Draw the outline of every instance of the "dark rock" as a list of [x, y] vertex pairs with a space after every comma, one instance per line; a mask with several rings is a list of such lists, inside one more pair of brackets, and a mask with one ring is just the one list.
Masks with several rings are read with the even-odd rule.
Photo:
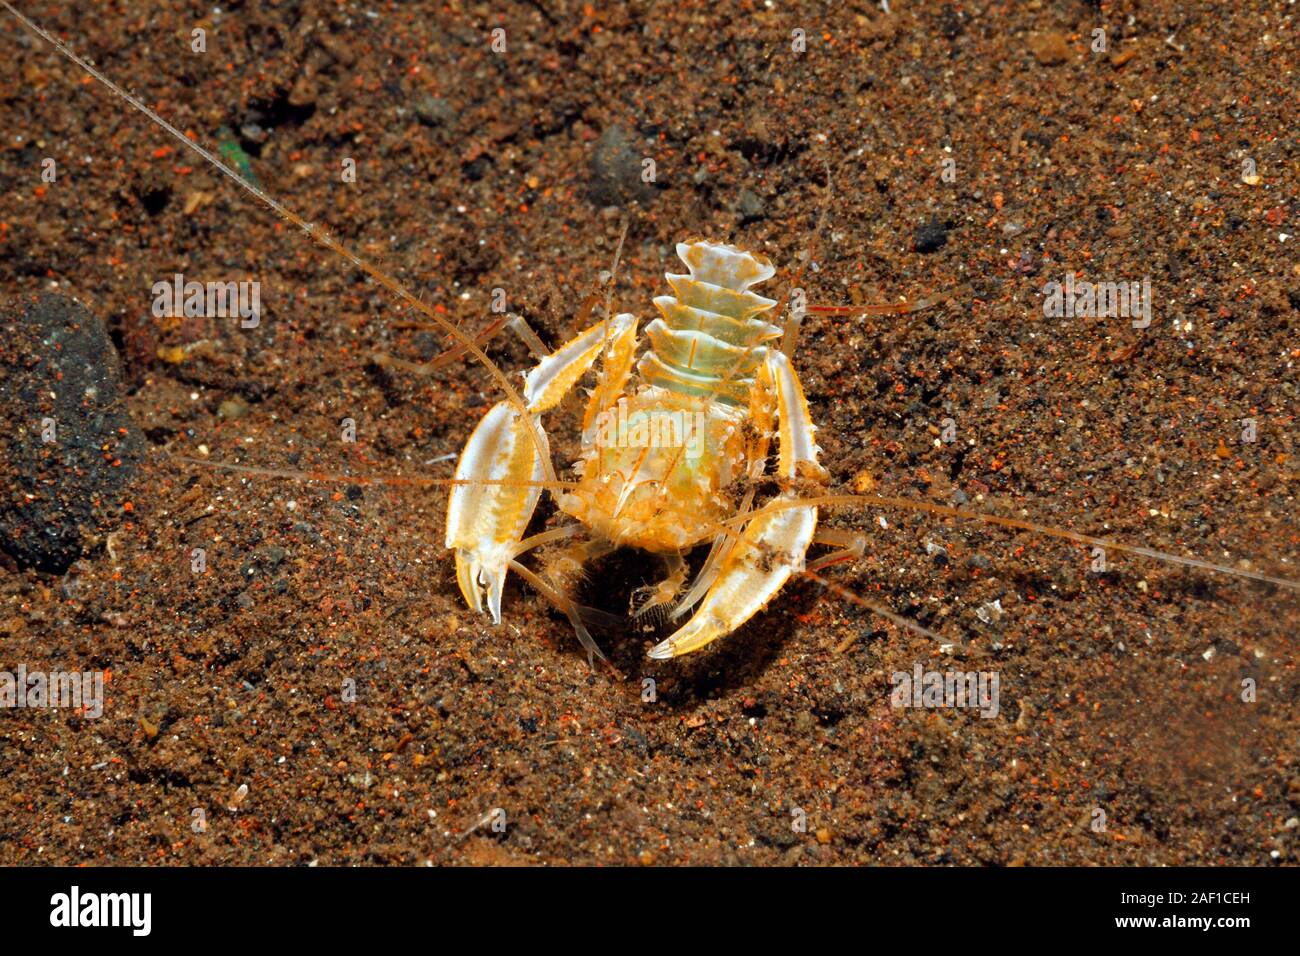
[[145, 173], [134, 183], [133, 192], [147, 213], [151, 216], [159, 215], [167, 206], [172, 196], [172, 188], [157, 172]]
[[426, 126], [435, 127], [450, 125], [455, 117], [455, 111], [449, 101], [445, 99], [426, 94], [415, 101], [413, 105], [413, 109], [418, 119]]
[[918, 228], [915, 234], [914, 245], [917, 252], [928, 253], [936, 251], [944, 246], [947, 241], [948, 225], [941, 221], [932, 219]]
[[766, 206], [764, 200], [750, 189], [741, 189], [735, 208], [741, 225], [760, 220], [766, 217]]
[[321, 543], [324, 539], [318, 530], [309, 522], [295, 522], [292, 526], [292, 531], [296, 533], [304, 536], [314, 543]]
[[639, 751], [644, 754], [649, 752], [649, 740], [644, 734], [634, 727], [625, 724], [621, 728], [626, 739]]
[[940, 33], [947, 39], [952, 40], [961, 35], [965, 27], [964, 14], [955, 9], [951, 4], [946, 4], [940, 11], [938, 22]]
[[111, 529], [120, 520], [122, 504], [143, 452], [143, 439], [123, 408], [122, 379], [118, 357], [101, 321], [75, 300], [48, 294], [37, 298], [9, 299], [0, 308], [0, 414], [8, 425], [0, 433], [0, 545], [20, 567], [61, 574], [82, 554], [88, 539]]
[[642, 180], [643, 157], [633, 146], [633, 139], [620, 127], [611, 127], [604, 131], [597, 141], [591, 159], [592, 176], [591, 187], [592, 198], [602, 205], [623, 205], [629, 202], [647, 202], [655, 195], [652, 186]]
[[476, 182], [482, 180], [489, 170], [491, 166], [491, 160], [485, 156], [481, 156], [470, 162], [466, 163], [462, 166], [462, 171], [466, 179], [472, 182]]

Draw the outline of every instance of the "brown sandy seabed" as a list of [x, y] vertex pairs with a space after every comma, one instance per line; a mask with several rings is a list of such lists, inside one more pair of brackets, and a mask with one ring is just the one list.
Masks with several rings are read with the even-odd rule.
[[[645, 659], [653, 633], [600, 636], [619, 674], [589, 667], [565, 620], [515, 578], [499, 629], [466, 611], [441, 544], [445, 491], [248, 479], [169, 461], [168, 454], [363, 475], [442, 474], [496, 394], [484, 370], [464, 361], [427, 380], [377, 369], [369, 354], [436, 355], [440, 338], [392, 326], [397, 304], [198, 163], [5, 16], [0, 33], [3, 127], [0, 268], [12, 293], [53, 288], [79, 298], [108, 323], [130, 377], [129, 411], [152, 448], [124, 512], [62, 580], [9, 567], [0, 577], [3, 666], [112, 671], [104, 718], [19, 710], [1, 715], [0, 862], [182, 864], [495, 863], [1278, 864], [1297, 861], [1296, 597], [1280, 590], [1121, 556], [1097, 577], [1085, 548], [893, 510], [826, 513], [826, 525], [871, 530], [870, 553], [833, 578], [942, 632], [951, 649], [883, 622], [802, 579], [730, 639], [676, 663]], [[981, 508], [1295, 577], [1297, 242], [1278, 239], [1297, 227], [1296, 17], [1287, 4], [988, 3], [766, 6], [375, 3], [165, 4], [23, 3], [23, 7], [208, 145], [252, 118], [271, 131], [251, 166], [272, 193], [371, 256], [469, 330], [484, 328], [494, 286], [554, 344], [609, 264], [624, 214], [593, 194], [592, 149], [615, 126], [657, 164], [658, 184], [632, 220], [617, 304], [648, 320], [675, 242], [692, 234], [731, 240], [772, 256], [784, 280], [809, 239], [829, 165], [836, 190], [818, 271], [804, 280], [813, 303], [862, 302], [960, 292], [916, 321], [809, 319], [797, 359], [834, 483], [950, 504], [959, 490]], [[159, 322], [149, 314], [151, 284], [178, 271], [197, 279], [259, 278], [268, 317], [251, 333], [228, 321]], [[1152, 279], [1156, 322], [1143, 332], [1120, 319], [1044, 319], [1039, 290], [1069, 269], [1089, 279]], [[890, 709], [889, 674], [915, 665], [1000, 672], [1001, 715]], [[591, 598], [613, 612], [658, 569], [633, 555], [595, 570]], [[547, 421], [557, 463], [573, 460], [578, 399]], [[941, 250], [917, 253], [912, 234], [932, 218], [952, 225]], [[527, 367], [525, 348], [503, 334], [489, 352], [507, 370]], [[506, 810], [507, 832], [465, 831], [495, 806]], [[198, 543], [210, 548], [210, 571], [196, 580], [186, 554]], [[60, 157], [62, 178], [41, 191], [39, 158]], [[936, 447], [932, 428], [951, 415], [960, 441]], [[188, 52], [193, 25], [210, 29], [208, 55]], [[358, 158], [359, 184], [337, 182], [343, 155]], [[1260, 422], [1255, 446], [1235, 441], [1244, 416]], [[340, 418], [358, 421], [357, 444], [338, 442]], [[1093, 27], [1108, 27], [1108, 54], [1089, 51]], [[505, 27], [509, 52], [492, 54], [488, 31]], [[1244, 676], [1259, 682], [1258, 703], [1239, 701]], [[1259, 185], [1241, 182], [1244, 156], [1258, 164]], [[807, 53], [791, 54], [793, 28], [807, 30]], [[942, 158], [956, 159], [956, 183], [940, 180]], [[357, 681], [359, 702], [340, 701], [343, 680]], [[657, 702], [641, 702], [644, 677], [657, 681]]]

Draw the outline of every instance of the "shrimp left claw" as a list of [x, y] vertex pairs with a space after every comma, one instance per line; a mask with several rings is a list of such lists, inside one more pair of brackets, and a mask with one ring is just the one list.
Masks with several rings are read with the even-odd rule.
[[[535, 509], [540, 494], [543, 471], [540, 455], [521, 415], [505, 401], [494, 406], [475, 429], [459, 461], [454, 478], [467, 483], [453, 485], [449, 502], [446, 547], [455, 549], [459, 587], [470, 607], [481, 614], [485, 591], [488, 610], [497, 625], [501, 620], [501, 599], [509, 562], [515, 557], [519, 543]], [[518, 482], [487, 484], [483, 482]]]
[[510, 564], [520, 553], [524, 533], [534, 512], [544, 481], [543, 455], [549, 456], [549, 444], [539, 416], [557, 404], [607, 347], [613, 350], [635, 334], [635, 318], [622, 315], [596, 324], [541, 361], [526, 376], [523, 394], [531, 421], [505, 401], [496, 404], [477, 425], [458, 461], [448, 505], [446, 547], [456, 552], [458, 585], [471, 609], [482, 613], [485, 601], [494, 623], [500, 624], [502, 593]]

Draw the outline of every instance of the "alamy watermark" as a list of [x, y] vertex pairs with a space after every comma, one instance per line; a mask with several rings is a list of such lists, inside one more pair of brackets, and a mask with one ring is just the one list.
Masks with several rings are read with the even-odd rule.
[[16, 671], [0, 671], [0, 708], [7, 709], [65, 708], [81, 711], [86, 718], [99, 718], [104, 712], [104, 675], [102, 671], [74, 672], [28, 670], [25, 665], [19, 665]]
[[1043, 315], [1048, 318], [1101, 318], [1116, 317], [1133, 319], [1133, 328], [1146, 328], [1151, 324], [1152, 306], [1150, 277], [1146, 277], [1139, 281], [1123, 282], [1100, 282], [1076, 281], [1072, 273], [1066, 272], [1063, 283], [1051, 279], [1043, 288]]
[[81, 892], [79, 885], [72, 885], [68, 893], [57, 893], [50, 897], [51, 912], [49, 919], [50, 925], [57, 928], [98, 927], [122, 927], [131, 929], [133, 936], [140, 937], [151, 935], [152, 893], [107, 893]]
[[213, 281], [206, 282], [186, 281], [182, 274], [176, 273], [171, 280], [160, 280], [152, 286], [153, 301], [152, 312], [155, 318], [207, 317], [214, 318], [239, 317], [241, 328], [252, 329], [259, 325], [261, 316], [260, 283], [256, 280], [247, 280], [223, 282]]
[[1000, 677], [999, 672], [927, 671], [919, 661], [911, 672], [894, 672], [891, 677], [891, 706], [895, 708], [977, 708], [982, 718], [991, 719], [998, 715], [1000, 708]]

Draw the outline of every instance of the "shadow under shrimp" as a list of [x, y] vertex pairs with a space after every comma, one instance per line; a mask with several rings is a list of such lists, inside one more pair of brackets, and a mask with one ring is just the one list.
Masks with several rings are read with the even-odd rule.
[[813, 581], [800, 581], [790, 587], [789, 599], [778, 609], [772, 609], [751, 619], [736, 632], [736, 640], [717, 644], [699, 654], [679, 660], [674, 672], [667, 672], [652, 660], [642, 657], [638, 662], [636, 671], [638, 678], [649, 677], [659, 682], [661, 691], [659, 699], [673, 714], [692, 712], [708, 701], [747, 687], [756, 686], [768, 669], [778, 662], [796, 634], [798, 617], [809, 613], [825, 596]]

